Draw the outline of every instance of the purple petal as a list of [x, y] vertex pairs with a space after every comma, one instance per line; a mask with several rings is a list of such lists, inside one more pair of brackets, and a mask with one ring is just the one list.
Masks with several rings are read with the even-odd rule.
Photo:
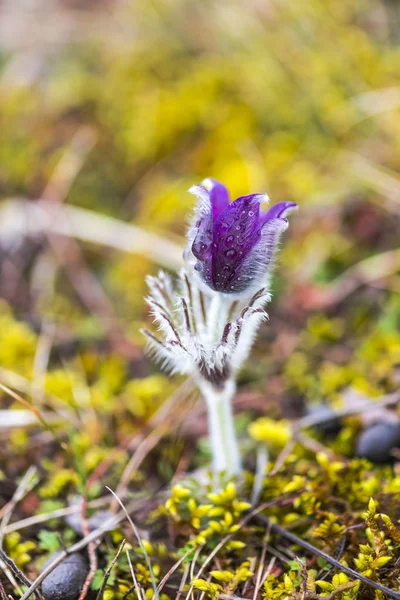
[[[238, 287], [234, 291], [238, 293], [250, 286], [255, 281], [260, 280], [265, 276], [266, 272], [271, 271], [277, 251], [280, 237], [287, 227], [289, 222], [285, 219], [271, 219], [262, 228], [259, 242], [250, 250], [245, 259], [239, 266], [237, 271], [235, 285]], [[242, 287], [240, 290], [239, 283]]]
[[206, 216], [200, 217], [196, 224], [197, 232], [194, 240], [192, 246], [192, 251], [195, 257], [200, 260], [205, 260], [211, 254], [213, 234], [212, 221], [211, 214]]
[[229, 193], [226, 187], [221, 183], [213, 179], [209, 178], [203, 183], [208, 184], [210, 191], [210, 199], [212, 207], [212, 212], [213, 220], [214, 222], [224, 209], [225, 211], [229, 204]]
[[261, 238], [259, 246], [260, 254], [259, 259], [262, 264], [264, 264], [264, 270], [271, 264], [278, 249], [278, 245], [280, 237], [287, 228], [288, 226], [288, 220], [284, 218], [275, 218], [267, 221], [262, 228], [261, 233]]
[[252, 195], [239, 198], [229, 205], [219, 216], [213, 227], [212, 262], [212, 280], [215, 289], [226, 292], [234, 291], [236, 285], [235, 276], [240, 265], [252, 248], [260, 240], [259, 209], [261, 195]]
[[210, 193], [204, 186], [196, 185], [190, 188], [189, 192], [195, 195], [199, 200], [196, 211], [197, 220], [195, 224], [195, 229], [196, 233], [192, 243], [192, 251], [195, 257], [200, 260], [204, 260], [211, 254], [213, 225], [212, 220], [212, 213], [210, 199]]
[[251, 194], [247, 196], [242, 196], [237, 198], [232, 204], [234, 204], [237, 202], [243, 202], [241, 201], [246, 200], [250, 199], [256, 202], [259, 204], [262, 202], [268, 202], [269, 198], [267, 194], [259, 193], [254, 193], [256, 194]]
[[260, 215], [260, 221], [261, 227], [268, 221], [276, 218], [280, 218], [284, 216], [286, 212], [296, 207], [296, 203], [292, 202], [279, 202], [270, 208], [267, 212]]

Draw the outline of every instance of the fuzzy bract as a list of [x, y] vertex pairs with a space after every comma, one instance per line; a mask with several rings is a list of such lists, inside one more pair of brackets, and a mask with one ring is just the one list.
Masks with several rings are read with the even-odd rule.
[[227, 299], [223, 303], [221, 312], [220, 294], [204, 295], [192, 274], [182, 270], [179, 281], [176, 285], [163, 271], [156, 277], [148, 277], [150, 295], [146, 300], [158, 325], [161, 336], [145, 331], [150, 348], [169, 371], [192, 375], [198, 380], [202, 380], [217, 386], [222, 385], [235, 374], [249, 354], [256, 332], [261, 322], [268, 317], [263, 307], [271, 298], [266, 288], [262, 288], [249, 299], [242, 303]]
[[188, 233], [188, 246], [185, 253], [185, 258], [198, 274], [201, 281], [212, 290], [226, 294], [240, 295], [254, 291], [265, 285], [272, 267], [281, 234], [289, 226], [285, 215], [297, 205], [292, 202], [280, 202], [273, 206], [266, 212], [260, 211], [260, 203], [270, 200], [266, 194], [254, 194], [240, 197], [230, 203], [228, 190], [224, 185], [212, 179], [207, 179], [200, 185], [193, 186], [189, 191], [198, 198], [194, 218]]

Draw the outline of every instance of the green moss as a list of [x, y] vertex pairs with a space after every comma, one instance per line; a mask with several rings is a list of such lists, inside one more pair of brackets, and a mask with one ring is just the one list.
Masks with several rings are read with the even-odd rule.
[[30, 376], [32, 372], [35, 353], [36, 352], [37, 338], [28, 325], [20, 321], [14, 319], [9, 308], [2, 302], [0, 316], [0, 325], [2, 333], [0, 345], [0, 364], [3, 368], [13, 370], [18, 373], [25, 376]]

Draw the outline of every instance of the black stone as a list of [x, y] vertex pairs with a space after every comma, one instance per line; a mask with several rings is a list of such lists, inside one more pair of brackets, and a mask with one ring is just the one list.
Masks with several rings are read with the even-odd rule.
[[375, 463], [389, 463], [395, 459], [391, 454], [392, 449], [396, 448], [400, 448], [400, 423], [386, 422], [379, 422], [370, 426], [359, 435], [356, 442], [355, 454], [359, 457], [365, 458]]
[[[88, 571], [88, 564], [84, 556], [78, 553], [74, 553], [69, 556], [48, 575], [42, 582], [42, 593], [45, 600], [77, 600], [82, 590]], [[45, 562], [44, 569], [59, 556], [61, 552], [56, 552]]]

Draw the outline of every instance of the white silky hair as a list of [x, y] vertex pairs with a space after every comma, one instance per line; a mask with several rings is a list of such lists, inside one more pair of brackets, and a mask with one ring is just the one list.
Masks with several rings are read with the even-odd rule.
[[[147, 338], [149, 352], [170, 372], [191, 375], [198, 379], [213, 380], [234, 376], [250, 352], [259, 324], [268, 318], [263, 306], [270, 300], [270, 295], [266, 288], [260, 290], [245, 302], [237, 302], [229, 295], [225, 295], [210, 291], [205, 295], [190, 271], [182, 270], [177, 285], [173, 286], [170, 278], [163, 271], [156, 277], [147, 277], [150, 293], [146, 300], [150, 308], [154, 321], [158, 326], [158, 334], [155, 335], [148, 331], [143, 331]], [[214, 310], [219, 310], [220, 320], [213, 315]]]

